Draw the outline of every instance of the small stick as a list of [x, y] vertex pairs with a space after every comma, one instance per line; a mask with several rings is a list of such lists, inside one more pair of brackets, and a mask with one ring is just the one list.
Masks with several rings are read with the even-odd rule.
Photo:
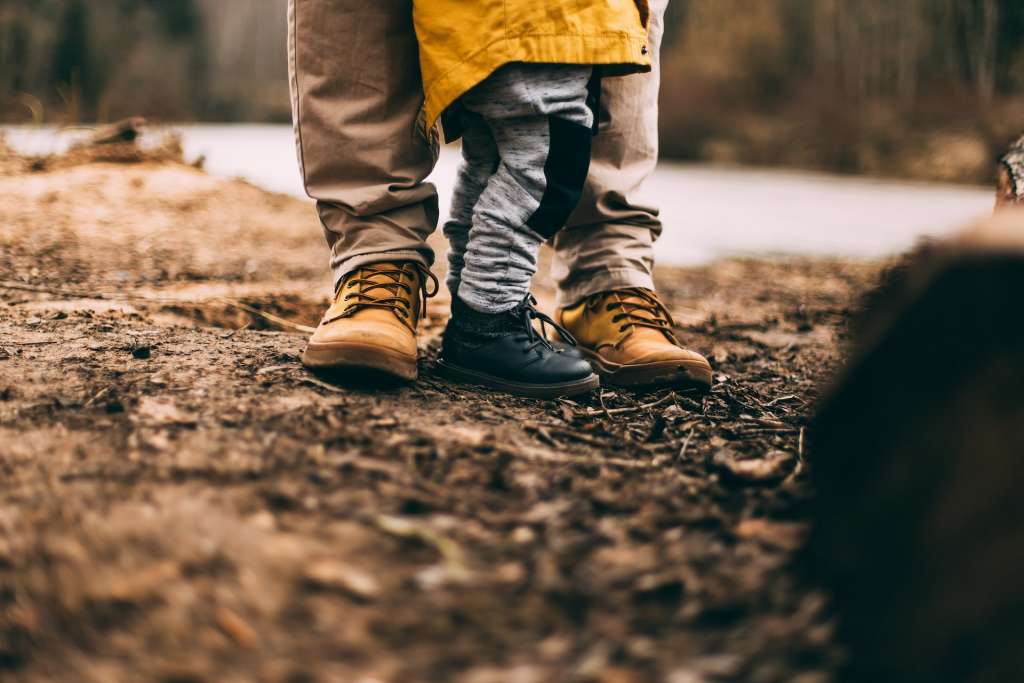
[[763, 403], [764, 407], [770, 407], [778, 403], [783, 401], [794, 400], [800, 400], [798, 396], [794, 395], [786, 395], [774, 399], [764, 404]]
[[603, 413], [609, 417], [614, 414], [622, 414], [641, 411], [655, 407], [669, 400], [674, 398], [674, 394], [670, 394], [656, 401], [636, 406], [610, 409], [606, 408], [602, 399], [602, 404], [603, 410], [588, 409], [585, 415], [589, 417], [595, 416]]
[[602, 386], [599, 391], [598, 397], [600, 405], [605, 416], [610, 420], [611, 418], [611, 414], [608, 409], [605, 403], [604, 398], [605, 389]]
[[688, 434], [676, 459], [677, 462], [682, 460], [685, 456], [685, 454], [695, 430], [695, 428], [691, 428]]
[[301, 377], [298, 381], [317, 386], [330, 391], [338, 393], [348, 393], [345, 389], [330, 384], [311, 377]]
[[237, 301], [229, 299], [220, 299], [221, 302], [225, 304], [275, 323], [284, 327], [308, 334], [314, 333], [316, 328], [294, 322], [265, 312]]

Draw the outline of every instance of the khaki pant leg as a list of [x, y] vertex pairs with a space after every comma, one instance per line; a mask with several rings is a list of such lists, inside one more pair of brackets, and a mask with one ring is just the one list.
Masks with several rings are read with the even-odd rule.
[[289, 0], [289, 56], [293, 114], [300, 167], [308, 194], [317, 201], [317, 208], [331, 252], [331, 263], [336, 285], [344, 275], [360, 265], [387, 260], [413, 260], [430, 267], [435, 256], [424, 240], [435, 230], [438, 216], [437, 189], [424, 181], [436, 161], [437, 149], [428, 142], [417, 122], [423, 99], [411, 0]]
[[658, 99], [660, 80], [660, 49], [667, 0], [651, 0], [650, 43], [654, 59], [650, 73], [605, 79], [603, 84], [600, 132], [595, 139], [588, 183], [580, 203], [566, 227], [552, 240], [556, 255], [553, 274], [559, 287], [558, 304], [566, 307], [596, 292], [633, 287], [653, 288], [653, 245], [663, 229], [656, 207], [639, 205], [635, 197], [643, 182], [655, 168], [658, 156]]

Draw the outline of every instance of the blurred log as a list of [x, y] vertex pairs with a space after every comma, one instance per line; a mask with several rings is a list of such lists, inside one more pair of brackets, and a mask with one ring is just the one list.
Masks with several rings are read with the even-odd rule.
[[96, 146], [128, 142], [133, 142], [141, 135], [142, 129], [146, 123], [145, 119], [141, 117], [131, 117], [103, 127], [96, 130], [90, 137], [87, 144]]
[[819, 574], [832, 591], [840, 619], [840, 632], [852, 659], [843, 681], [899, 681], [903, 683], [999, 683], [1019, 679], [1024, 671], [1024, 303], [1024, 209], [1009, 208], [957, 239], [920, 251], [885, 276], [856, 330], [851, 361], [822, 401], [811, 432], [812, 462], [818, 493], [810, 555]]
[[1000, 160], [998, 171], [997, 192], [997, 207], [1024, 203], [1024, 136], [1022, 136]]

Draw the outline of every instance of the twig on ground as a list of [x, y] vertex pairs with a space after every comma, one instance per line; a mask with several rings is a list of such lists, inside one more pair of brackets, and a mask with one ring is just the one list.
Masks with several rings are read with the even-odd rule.
[[669, 400], [674, 399], [674, 394], [670, 394], [662, 398], [652, 402], [635, 406], [609, 409], [603, 405], [603, 396], [601, 402], [602, 406], [602, 410], [598, 410], [591, 408], [584, 413], [586, 416], [591, 417], [604, 414], [610, 418], [611, 415], [638, 412], [652, 408], [664, 403]]
[[248, 313], [258, 316], [282, 326], [288, 328], [301, 332], [310, 334], [316, 331], [314, 327], [309, 326], [293, 322], [275, 315], [267, 313], [243, 303], [229, 299], [218, 299], [223, 303]]
[[[577, 430], [564, 428], [554, 425], [547, 425], [544, 427], [547, 436], [561, 436], [565, 438], [602, 449], [608, 449], [610, 444], [585, 434]], [[539, 429], [531, 425], [526, 425], [525, 430], [536, 433]]]
[[605, 403], [604, 399], [604, 395], [605, 391], [603, 387], [599, 389], [598, 397], [599, 403], [604, 414], [611, 421], [611, 414], [608, 409]]
[[444, 534], [437, 531], [426, 524], [391, 515], [380, 515], [374, 518], [374, 523], [381, 531], [400, 538], [415, 539], [434, 548], [441, 556], [449, 570], [461, 577], [468, 577], [470, 573], [463, 550], [459, 544]]
[[793, 400], [802, 401], [798, 396], [794, 395], [786, 395], [771, 400], [766, 403], [763, 403], [764, 407], [770, 407], [780, 402]]
[[695, 428], [691, 428], [684, 441], [679, 453], [676, 458], [677, 462], [682, 460], [685, 456], [685, 454], [695, 430]]
[[344, 388], [338, 387], [311, 377], [304, 376], [299, 378], [298, 378], [300, 382], [310, 384], [337, 393], [348, 393]]

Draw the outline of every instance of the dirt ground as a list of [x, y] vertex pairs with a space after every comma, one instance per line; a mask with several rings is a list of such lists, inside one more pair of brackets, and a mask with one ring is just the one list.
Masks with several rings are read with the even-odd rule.
[[[298, 364], [306, 334], [294, 325], [315, 325], [329, 294], [325, 250], [310, 204], [172, 162], [86, 163], [25, 160], [0, 149], [0, 677], [12, 681], [269, 681], [710, 683], [720, 681], [828, 683], [842, 660], [826, 595], [804, 579], [793, 563], [808, 533], [809, 459], [803, 429], [817, 392], [836, 364], [849, 308], [877, 272], [878, 264], [808, 261], [728, 261], [701, 268], [659, 270], [659, 285], [686, 341], [714, 359], [715, 385], [712, 394], [603, 392], [584, 401], [537, 402], [449, 384], [431, 365], [448, 304], [443, 294], [431, 302], [419, 382], [379, 387], [358, 379], [311, 375]], [[541, 279], [537, 292], [550, 303], [550, 286]]]

